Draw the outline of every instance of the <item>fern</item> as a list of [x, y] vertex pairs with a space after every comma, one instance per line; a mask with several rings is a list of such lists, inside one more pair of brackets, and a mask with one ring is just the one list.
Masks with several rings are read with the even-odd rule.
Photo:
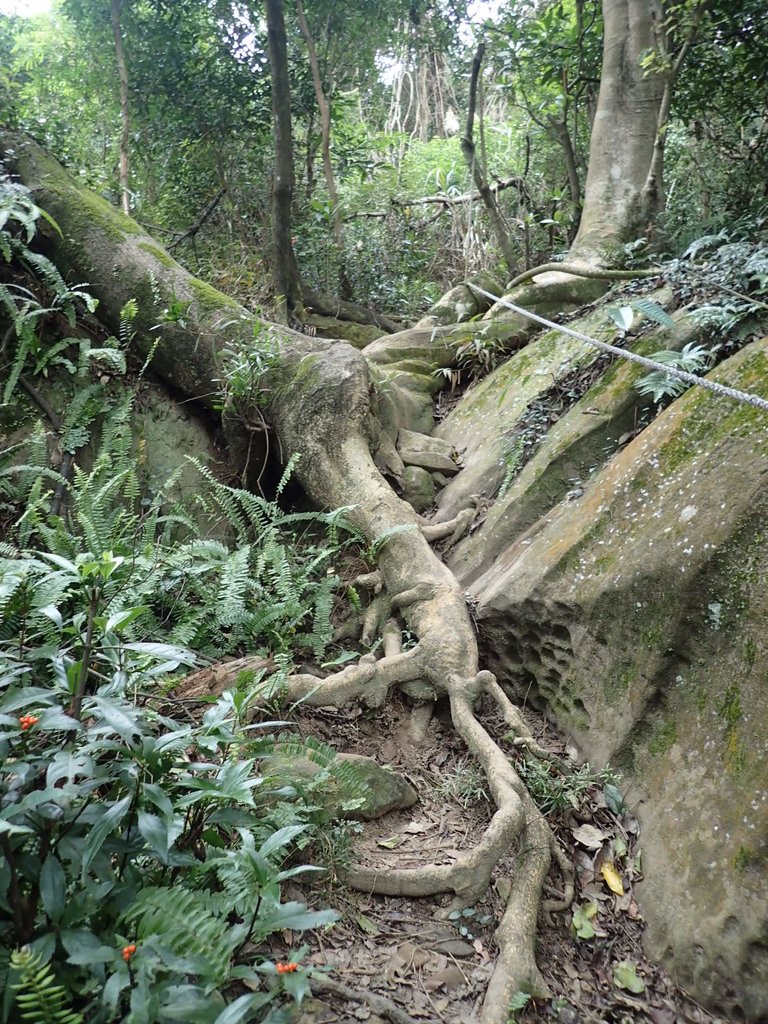
[[225, 625], [230, 625], [242, 621], [245, 615], [246, 600], [251, 582], [249, 567], [250, 546], [246, 545], [229, 554], [221, 570], [217, 600], [219, 622]]
[[63, 987], [56, 983], [50, 964], [44, 964], [40, 954], [34, 954], [27, 946], [11, 954], [11, 968], [20, 974], [20, 981], [10, 986], [17, 991], [16, 1000], [21, 1012], [21, 1019], [32, 1024], [83, 1024], [83, 1016], [67, 1008], [67, 995]]
[[331, 619], [334, 597], [334, 590], [339, 581], [336, 577], [327, 577], [318, 589], [315, 595], [313, 607], [313, 627], [307, 642], [316, 660], [320, 661], [324, 656], [328, 646], [332, 639], [334, 630]]
[[150, 942], [168, 950], [174, 955], [196, 964], [196, 971], [219, 987], [228, 979], [233, 952], [243, 939], [242, 926], [231, 925], [228, 919], [229, 907], [216, 894], [202, 890], [196, 891], [180, 887], [169, 889], [157, 886], [147, 886], [140, 891], [123, 917], [124, 924], [132, 929], [137, 943]]
[[[650, 357], [656, 361], [687, 372], [697, 374], [710, 365], [712, 356], [709, 350], [703, 346], [689, 343], [680, 352], [664, 350], [655, 353]], [[646, 375], [635, 383], [635, 388], [641, 395], [652, 395], [654, 402], [659, 403], [666, 397], [673, 398], [678, 397], [691, 386], [689, 382], [659, 370]]]

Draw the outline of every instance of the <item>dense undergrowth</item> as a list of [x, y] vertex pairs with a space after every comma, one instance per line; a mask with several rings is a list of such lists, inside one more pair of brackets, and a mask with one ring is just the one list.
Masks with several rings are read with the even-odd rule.
[[[310, 988], [299, 947], [276, 963], [268, 937], [332, 925], [336, 914], [282, 899], [281, 884], [295, 875], [319, 870], [303, 862], [311, 849], [329, 849], [344, 832], [318, 794], [334, 772], [348, 807], [361, 799], [362, 785], [334, 764], [333, 750], [300, 742], [285, 721], [247, 721], [259, 673], [249, 672], [222, 696], [179, 705], [170, 694], [179, 676], [212, 657], [257, 652], [278, 667], [270, 681], [273, 693], [297, 659], [323, 660], [331, 640], [331, 610], [338, 583], [332, 560], [350, 540], [342, 515], [285, 514], [277, 503], [291, 466], [271, 501], [222, 484], [202, 465], [196, 505], [173, 502], [164, 491], [147, 494], [143, 487], [142, 454], [131, 429], [131, 414], [147, 366], [133, 366], [130, 341], [134, 309], [125, 309], [120, 337], [94, 342], [76, 326], [78, 313], [94, 305], [83, 289], [68, 289], [53, 265], [29, 248], [40, 213], [23, 190], [6, 182], [1, 190], [5, 411], [21, 387], [41, 401], [35, 387], [49, 372], [72, 375], [75, 398], [61, 414], [47, 406], [47, 422], [0, 456], [0, 502], [5, 535], [0, 547], [0, 904], [0, 1020], [38, 1024], [196, 1022], [283, 1021]], [[322, 765], [314, 782], [298, 784], [269, 758], [277, 749], [303, 752]], [[46, 342], [45, 327], [67, 325], [62, 340]]]

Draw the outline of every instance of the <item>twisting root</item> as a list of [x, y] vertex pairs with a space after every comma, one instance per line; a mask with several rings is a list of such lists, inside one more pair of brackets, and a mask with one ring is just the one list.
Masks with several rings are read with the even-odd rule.
[[[415, 897], [451, 892], [462, 909], [475, 904], [487, 889], [497, 863], [517, 849], [517, 867], [508, 906], [498, 927], [499, 960], [483, 1010], [483, 1024], [506, 1024], [509, 1000], [516, 990], [544, 993], [545, 987], [535, 962], [534, 942], [543, 884], [553, 856], [569, 878], [548, 827], [510, 761], [475, 716], [474, 703], [485, 692], [499, 705], [516, 742], [535, 756], [545, 756], [491, 673], [479, 670], [475, 632], [458, 581], [429, 547], [428, 540], [455, 535], [469, 525], [473, 510], [466, 510], [449, 523], [427, 523], [393, 492], [372, 462], [367, 439], [368, 381], [364, 360], [342, 349], [334, 349], [313, 361], [313, 384], [299, 390], [275, 410], [276, 425], [286, 450], [302, 452], [297, 472], [308, 494], [320, 507], [352, 507], [348, 517], [371, 543], [386, 534], [388, 539], [378, 552], [378, 571], [359, 582], [373, 593], [363, 629], [369, 634], [375, 621], [384, 638], [384, 657], [378, 661], [370, 655], [324, 680], [304, 675], [287, 679], [287, 699], [321, 706], [361, 700], [371, 706], [381, 705], [392, 685], [414, 694], [414, 687], [423, 687], [430, 696], [447, 695], [454, 727], [483, 768], [496, 809], [488, 827], [476, 846], [451, 865], [431, 864], [399, 870], [352, 867], [341, 877], [363, 891]], [[400, 622], [391, 617], [394, 611], [417, 642], [413, 650], [401, 651]]]
[[[602, 280], [630, 280], [638, 278], [656, 277], [663, 272], [662, 268], [656, 267], [629, 270], [613, 269], [605, 269], [567, 262], [563, 263], [548, 263], [530, 269], [518, 275], [507, 284], [505, 291], [509, 292], [514, 288], [539, 275], [549, 272], [557, 272], [583, 278]], [[473, 288], [470, 282], [467, 287]]]
[[415, 1020], [399, 1008], [389, 999], [369, 990], [351, 987], [334, 979], [318, 974], [312, 974], [312, 988], [328, 991], [341, 996], [351, 1001], [367, 1003], [375, 1013], [390, 1020], [394, 1024], [416, 1024]]
[[469, 527], [475, 514], [474, 508], [469, 508], [461, 511], [452, 519], [438, 523], [427, 521], [421, 527], [422, 534], [427, 541], [432, 543], [450, 536], [452, 542], [456, 542], [466, 531]]

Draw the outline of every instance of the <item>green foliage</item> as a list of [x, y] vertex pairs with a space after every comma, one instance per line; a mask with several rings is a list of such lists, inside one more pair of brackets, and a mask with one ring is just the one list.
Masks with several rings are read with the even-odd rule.
[[[713, 356], [711, 351], [704, 346], [689, 342], [680, 352], [663, 350], [652, 353], [649, 358], [665, 365], [697, 375], [711, 365]], [[635, 383], [635, 388], [641, 395], [651, 395], [656, 404], [667, 398], [676, 398], [691, 386], [689, 382], [659, 370], [651, 372]]]
[[17, 992], [16, 1000], [23, 1020], [38, 1024], [83, 1024], [83, 1016], [66, 1009], [67, 994], [64, 988], [56, 983], [50, 964], [44, 963], [41, 955], [33, 953], [29, 946], [11, 953], [10, 964], [12, 972], [20, 977], [13, 987]]
[[296, 822], [275, 831], [258, 811], [255, 795], [264, 784], [250, 733], [241, 725], [232, 693], [220, 698], [195, 725], [168, 717], [157, 700], [140, 695], [176, 666], [194, 661], [189, 652], [167, 643], [131, 642], [126, 636], [143, 608], [113, 608], [107, 586], [120, 575], [124, 560], [106, 552], [98, 561], [79, 554], [73, 562], [45, 552], [37, 557], [4, 558], [2, 581], [5, 633], [0, 646], [2, 693], [0, 700], [0, 837], [4, 856], [0, 872], [0, 900], [9, 914], [0, 926], [0, 938], [6, 947], [28, 944], [52, 969], [30, 961], [18, 982], [20, 1005], [35, 1013], [24, 1019], [68, 1023], [80, 1017], [64, 1013], [67, 1002], [96, 1024], [130, 1012], [132, 1020], [216, 1021], [234, 996], [233, 985], [247, 981], [255, 991], [247, 1005], [251, 1020], [262, 1019], [256, 1012], [279, 996], [281, 988], [263, 992], [260, 975], [275, 972], [260, 946], [271, 932], [312, 928], [334, 921], [331, 912], [310, 913], [301, 904], [281, 902], [280, 883], [309, 868], [302, 865], [283, 870], [279, 865], [306, 826]]
[[526, 439], [524, 435], [518, 434], [512, 437], [506, 436], [502, 438], [502, 461], [505, 472], [497, 496], [500, 500], [503, 499], [518, 473], [526, 449]]
[[518, 1012], [526, 1008], [531, 999], [531, 995], [523, 991], [519, 990], [513, 994], [510, 1000], [508, 1008], [509, 1014], [507, 1024], [517, 1024], [518, 1020]]
[[56, 268], [46, 257], [28, 248], [36, 232], [39, 218], [45, 215], [33, 203], [26, 189], [0, 175], [0, 254], [6, 264], [16, 263], [30, 271], [52, 295], [45, 306], [28, 287], [13, 280], [0, 282], [0, 315], [10, 321], [12, 328], [3, 344], [15, 343], [15, 349], [2, 393], [2, 404], [8, 403], [25, 368], [30, 365], [34, 374], [47, 374], [50, 366], [60, 363], [75, 371], [63, 353], [78, 341], [66, 338], [52, 345], [43, 343], [39, 330], [41, 321], [52, 314], [63, 314], [70, 326], [74, 326], [77, 300], [84, 302], [92, 312], [96, 302], [81, 287], [69, 288]]
[[481, 802], [488, 803], [490, 799], [486, 787], [486, 778], [480, 767], [471, 759], [467, 757], [458, 760], [451, 771], [444, 773], [436, 790], [444, 799], [459, 802], [465, 809]]
[[647, 318], [663, 327], [672, 327], [674, 322], [671, 316], [656, 302], [646, 297], [640, 297], [631, 300], [628, 304], [620, 307], [612, 306], [606, 308], [606, 313], [621, 331], [626, 332], [632, 327], [636, 314], [640, 314], [641, 318]]
[[223, 362], [222, 375], [219, 381], [222, 391], [221, 406], [225, 407], [229, 403], [236, 403], [241, 399], [246, 399], [248, 403], [263, 406], [267, 404], [269, 394], [262, 386], [262, 380], [266, 372], [277, 365], [280, 353], [279, 340], [270, 327], [258, 319], [259, 310], [255, 310], [256, 314], [253, 323], [253, 338], [248, 344], [224, 347], [221, 352]]
[[568, 809], [578, 809], [590, 791], [614, 783], [619, 777], [609, 768], [594, 772], [589, 762], [573, 769], [553, 763], [523, 758], [514, 766], [540, 810], [544, 815]]

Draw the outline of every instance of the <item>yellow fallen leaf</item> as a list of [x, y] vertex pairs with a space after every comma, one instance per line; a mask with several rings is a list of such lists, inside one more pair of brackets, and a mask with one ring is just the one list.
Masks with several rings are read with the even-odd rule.
[[600, 870], [602, 875], [609, 888], [615, 893], [620, 896], [624, 895], [623, 885], [620, 876], [612, 862], [607, 861], [602, 864]]

